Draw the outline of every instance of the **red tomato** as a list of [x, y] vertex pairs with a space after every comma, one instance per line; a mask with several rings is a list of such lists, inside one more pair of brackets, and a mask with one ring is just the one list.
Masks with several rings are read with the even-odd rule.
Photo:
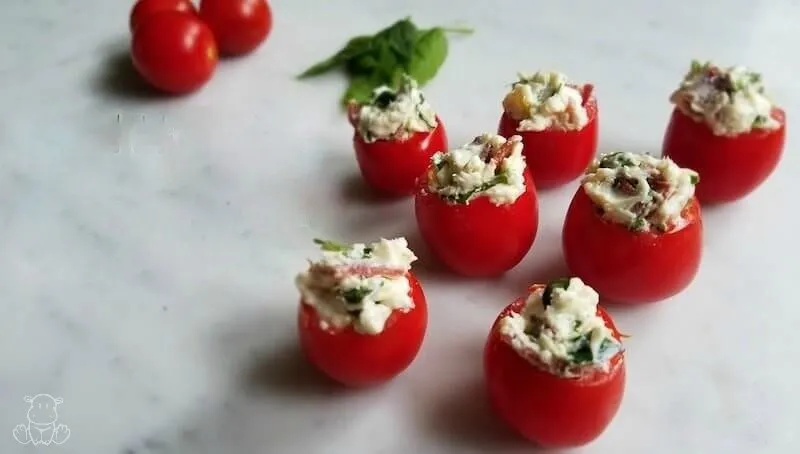
[[662, 150], [664, 156], [668, 156], [680, 166], [691, 168], [699, 173], [700, 180], [696, 188], [696, 195], [701, 203], [708, 204], [730, 202], [743, 198], [762, 184], [771, 174], [777, 166], [781, 157], [785, 143], [786, 125], [785, 111], [775, 108], [772, 113], [773, 117], [781, 123], [780, 128], [772, 131], [756, 130], [734, 137], [716, 136], [705, 123], [696, 121], [674, 108], [665, 136]]
[[255, 50], [266, 38], [272, 29], [272, 17], [271, 10], [266, 0], [201, 0], [199, 12], [200, 16], [211, 28], [216, 38], [220, 51], [224, 55], [232, 56], [245, 54]]
[[496, 206], [484, 195], [474, 198], [467, 204], [453, 204], [428, 190], [428, 175], [426, 171], [419, 179], [419, 185], [415, 195], [415, 213], [420, 233], [432, 253], [455, 273], [471, 277], [490, 277], [500, 275], [517, 265], [532, 247], [538, 228], [538, 198], [529, 170], [524, 172], [526, 190], [513, 204]]
[[[413, 194], [416, 187], [416, 181], [427, 169], [431, 162], [431, 158], [436, 152], [447, 150], [448, 143], [444, 126], [440, 119], [437, 115], [437, 125], [435, 129], [429, 132], [416, 132], [407, 139], [395, 141], [389, 140], [378, 140], [371, 143], [365, 142], [358, 132], [354, 132], [353, 140], [357, 162], [364, 181], [375, 190], [388, 196], [399, 197]], [[356, 120], [355, 113], [356, 105], [351, 105], [349, 112], [349, 119], [354, 128]]]
[[135, 5], [130, 14], [129, 25], [132, 32], [143, 20], [151, 15], [167, 11], [178, 11], [194, 15], [196, 10], [191, 0], [139, 0]]
[[590, 163], [596, 152], [598, 140], [598, 109], [596, 98], [592, 96], [593, 86], [588, 84], [583, 87], [584, 106], [588, 111], [589, 123], [580, 130], [576, 131], [565, 131], [550, 129], [542, 131], [517, 131], [519, 123], [504, 112], [501, 117], [498, 129], [498, 134], [504, 137], [519, 135], [523, 138], [524, 147], [523, 151], [528, 166], [532, 173], [537, 189], [545, 189], [562, 185], [575, 179], [583, 173]]
[[[511, 313], [518, 313], [524, 308], [525, 300], [520, 298], [504, 309], [497, 318], [488, 337], [484, 352], [484, 372], [489, 400], [497, 415], [525, 438], [547, 448], [577, 447], [588, 443], [600, 436], [615, 416], [622, 402], [626, 378], [624, 353], [620, 352], [611, 359], [611, 365], [608, 371], [598, 370], [574, 378], [557, 376], [531, 363], [514, 350], [499, 334], [499, 321]], [[609, 315], [598, 305], [598, 314], [602, 317], [617, 339], [621, 337]]]
[[164, 91], [177, 94], [190, 92], [198, 89], [206, 83], [214, 73], [218, 59], [217, 48], [211, 30], [199, 19], [191, 15], [175, 11], [171, 11], [153, 15], [139, 25], [134, 32], [132, 42], [132, 56], [134, 65], [138, 71], [150, 84]]
[[682, 213], [686, 223], [664, 233], [648, 232], [633, 233], [626, 226], [603, 219], [592, 201], [581, 186], [576, 193], [568, 209], [562, 232], [563, 251], [569, 270], [598, 292], [607, 301], [628, 304], [647, 303], [662, 300], [675, 295], [689, 285], [698, 271], [701, 259], [703, 230], [700, 204], [693, 197]]
[[337, 330], [322, 328], [316, 310], [307, 304], [300, 303], [298, 315], [299, 336], [302, 349], [311, 363], [331, 378], [347, 386], [360, 387], [375, 385], [389, 380], [404, 371], [415, 358], [422, 344], [427, 326], [427, 303], [420, 283], [412, 273], [408, 273], [407, 277], [411, 286], [411, 296], [415, 306], [408, 312], [395, 311], [389, 318], [383, 332], [377, 335], [360, 334], [351, 327]]

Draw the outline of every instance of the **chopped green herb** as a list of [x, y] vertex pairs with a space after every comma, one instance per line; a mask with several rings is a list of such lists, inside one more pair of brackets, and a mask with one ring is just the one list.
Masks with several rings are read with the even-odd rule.
[[607, 155], [600, 159], [599, 166], [601, 168], [605, 168], [614, 169], [622, 167], [632, 167], [636, 164], [629, 158], [625, 156], [624, 152], [615, 152]]
[[566, 277], [565, 278], [561, 278], [551, 281], [545, 288], [542, 297], [542, 303], [545, 308], [549, 307], [552, 303], [553, 293], [555, 289], [561, 289], [566, 290], [569, 286], [570, 282], [570, 278]]
[[372, 102], [373, 104], [381, 109], [385, 109], [392, 103], [397, 100], [397, 92], [390, 90], [383, 90], [375, 96]]
[[342, 292], [342, 296], [347, 303], [352, 304], [360, 304], [366, 296], [371, 293], [371, 289], [364, 287], [358, 287], [354, 288], [348, 289]]
[[371, 247], [365, 247], [363, 250], [363, 256], [364, 258], [368, 258], [372, 256], [373, 250]]
[[506, 174], [500, 174], [495, 176], [492, 180], [474, 188], [467, 192], [454, 196], [447, 197], [448, 200], [460, 204], [465, 204], [474, 196], [483, 192], [499, 184], [508, 184], [508, 179]]
[[344, 252], [350, 250], [351, 246], [344, 244], [332, 241], [315, 238], [314, 243], [320, 246], [322, 250], [326, 251], [335, 252]]
[[701, 178], [697, 175], [692, 175], [690, 179], [691, 183], [691, 184], [695, 185], [699, 183], [700, 179]]
[[767, 122], [768, 121], [768, 117], [763, 115], [759, 115], [757, 116], [756, 116], [753, 122], [753, 126], [756, 127], [760, 127], [764, 126]]
[[636, 231], [641, 231], [644, 229], [645, 225], [645, 220], [644, 218], [640, 216], [635, 219], [632, 223], [630, 227], [631, 230]]
[[599, 346], [597, 359], [592, 352], [590, 341], [591, 333], [588, 333], [579, 340], [577, 349], [572, 352], [571, 359], [575, 364], [585, 364], [594, 362], [603, 357], [605, 352], [614, 344], [608, 339], [604, 339]]
[[300, 74], [297, 78], [304, 79], [320, 75], [336, 69], [343, 69], [351, 83], [342, 99], [343, 105], [352, 100], [359, 102], [368, 102], [374, 89], [383, 86], [396, 87], [403, 75], [407, 74], [416, 80], [421, 87], [435, 76], [447, 57], [448, 49], [447, 32], [466, 34], [473, 32], [468, 28], [456, 28], [434, 27], [427, 29], [420, 29], [407, 17], [396, 22], [372, 35], [365, 35], [354, 37], [341, 49], [333, 55], [313, 65]]
[[691, 61], [690, 68], [690, 72], [692, 73], [696, 73], [701, 71], [704, 69], [704, 65], [698, 60], [694, 59]]

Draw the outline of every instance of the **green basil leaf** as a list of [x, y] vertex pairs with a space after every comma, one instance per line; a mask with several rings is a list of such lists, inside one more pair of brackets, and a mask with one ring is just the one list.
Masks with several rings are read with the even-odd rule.
[[360, 56], [370, 51], [373, 46], [374, 37], [365, 35], [361, 35], [353, 38], [340, 50], [335, 54], [313, 65], [296, 77], [302, 79], [320, 75], [346, 63], [351, 60]]
[[342, 105], [345, 106], [352, 100], [353, 100], [359, 103], [366, 103], [371, 100], [374, 89], [384, 84], [383, 78], [370, 75], [365, 76], [356, 76], [351, 78], [349, 85], [341, 100]]
[[420, 86], [425, 84], [434, 78], [440, 68], [443, 64], [448, 54], [448, 41], [444, 30], [440, 27], [435, 27], [431, 29], [423, 31], [418, 35], [415, 46], [413, 57], [410, 62], [408, 68], [408, 74], [416, 80]]
[[312, 240], [316, 244], [320, 246], [323, 251], [342, 252], [350, 250], [351, 246], [333, 241], [316, 238]]

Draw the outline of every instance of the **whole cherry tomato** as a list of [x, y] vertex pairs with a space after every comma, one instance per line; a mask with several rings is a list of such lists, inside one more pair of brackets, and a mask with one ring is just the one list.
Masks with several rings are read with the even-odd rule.
[[581, 87], [574, 87], [582, 92], [585, 108], [588, 114], [589, 121], [582, 129], [567, 131], [550, 128], [543, 131], [516, 131], [520, 123], [504, 112], [501, 117], [498, 128], [498, 134], [505, 137], [520, 135], [523, 139], [526, 161], [538, 190], [560, 186], [573, 180], [580, 176], [592, 160], [596, 152], [598, 140], [598, 108], [596, 98], [593, 94], [593, 85], [588, 84]]
[[730, 202], [743, 198], [760, 186], [772, 173], [779, 163], [784, 147], [786, 131], [786, 119], [785, 112], [777, 107], [772, 110], [772, 117], [780, 123], [780, 128], [772, 130], [755, 130], [735, 136], [727, 136], [715, 135], [705, 123], [694, 120], [676, 108], [673, 110], [663, 143], [663, 155], [672, 158], [679, 166], [693, 168], [702, 176], [696, 190], [696, 197], [704, 204], [710, 204]]
[[257, 48], [268, 36], [272, 27], [272, 15], [271, 10], [266, 0], [201, 0], [199, 11], [200, 17], [211, 27], [222, 55], [233, 56], [245, 54]]
[[689, 285], [698, 271], [701, 260], [703, 231], [700, 205], [694, 197], [686, 205], [681, 215], [683, 223], [664, 232], [653, 231], [635, 232], [623, 225], [604, 219], [598, 207], [581, 187], [577, 191], [568, 209], [563, 227], [562, 238], [565, 259], [572, 274], [578, 276], [599, 292], [602, 297], [610, 302], [632, 304], [655, 302], [673, 296]]
[[[404, 140], [378, 140], [367, 143], [358, 132], [354, 129], [353, 141], [357, 162], [364, 181], [377, 191], [387, 196], [396, 197], [406, 196], [414, 193], [417, 180], [429, 167], [431, 157], [437, 152], [447, 150], [448, 144], [445, 129], [441, 119], [436, 116], [437, 125], [431, 132], [416, 132]], [[350, 104], [348, 114], [351, 124], [356, 128], [357, 105]]]
[[143, 78], [158, 89], [175, 94], [187, 93], [197, 90], [209, 80], [215, 71], [218, 59], [217, 48], [211, 30], [199, 19], [191, 15], [176, 11], [169, 11], [153, 15], [140, 23], [134, 32], [132, 42], [132, 56], [134, 65]]
[[[626, 379], [624, 352], [620, 351], [611, 358], [608, 370], [594, 369], [573, 377], [560, 376], [537, 365], [522, 356], [502, 336], [499, 328], [500, 322], [507, 315], [520, 313], [525, 305], [525, 299], [518, 299], [508, 306], [499, 314], [492, 327], [484, 349], [484, 372], [489, 399], [492, 407], [498, 416], [525, 438], [545, 448], [561, 448], [581, 446], [593, 441], [603, 433], [618, 412], [623, 398]], [[621, 337], [609, 315], [602, 307], [598, 306], [598, 314], [603, 318], [617, 340]]]
[[486, 194], [479, 194], [467, 203], [454, 202], [429, 189], [430, 178], [436, 172], [433, 164], [420, 178], [415, 196], [415, 214], [420, 234], [433, 254], [446, 266], [460, 275], [474, 277], [487, 277], [498, 276], [516, 266], [525, 256], [533, 244], [538, 230], [538, 198], [529, 170], [523, 167], [524, 191], [516, 200], [507, 204], [494, 204]]
[[352, 326], [339, 329], [323, 326], [315, 309], [309, 305], [300, 302], [298, 314], [298, 324], [301, 347], [309, 361], [328, 376], [342, 384], [353, 387], [362, 387], [376, 385], [389, 380], [404, 371], [414, 360], [421, 347], [427, 326], [427, 303], [421, 285], [413, 273], [409, 272], [406, 276], [409, 281], [414, 307], [410, 311], [404, 312], [395, 310], [390, 316], [382, 332], [376, 335], [369, 335], [356, 332]]
[[151, 15], [167, 11], [177, 11], [192, 14], [196, 14], [196, 10], [191, 0], [138, 0], [131, 12], [129, 22], [130, 28], [132, 32], [142, 21]]

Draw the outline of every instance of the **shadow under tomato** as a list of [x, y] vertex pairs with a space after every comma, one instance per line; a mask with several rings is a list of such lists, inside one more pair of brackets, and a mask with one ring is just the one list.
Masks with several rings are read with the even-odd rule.
[[138, 74], [133, 64], [128, 46], [118, 45], [107, 48], [101, 58], [101, 62], [96, 75], [91, 81], [92, 90], [111, 97], [123, 99], [162, 99], [168, 97], [151, 86]]
[[306, 359], [298, 344], [286, 344], [266, 354], [255, 356], [252, 362], [246, 367], [244, 377], [244, 389], [251, 394], [292, 395], [301, 395], [334, 396], [348, 393], [348, 389], [335, 382], [314, 368]]
[[449, 444], [459, 445], [466, 449], [477, 449], [481, 451], [488, 452], [517, 448], [522, 452], [538, 452], [536, 447], [520, 437], [498, 419], [491, 409], [482, 380], [475, 380], [470, 384], [460, 387], [452, 392], [440, 395], [440, 401], [435, 403], [430, 411], [422, 421], [426, 428], [434, 436]]
[[368, 186], [359, 173], [352, 173], [342, 180], [340, 192], [340, 196], [345, 203], [354, 203], [368, 205], [390, 204], [404, 201], [410, 197], [402, 197], [386, 195]]

